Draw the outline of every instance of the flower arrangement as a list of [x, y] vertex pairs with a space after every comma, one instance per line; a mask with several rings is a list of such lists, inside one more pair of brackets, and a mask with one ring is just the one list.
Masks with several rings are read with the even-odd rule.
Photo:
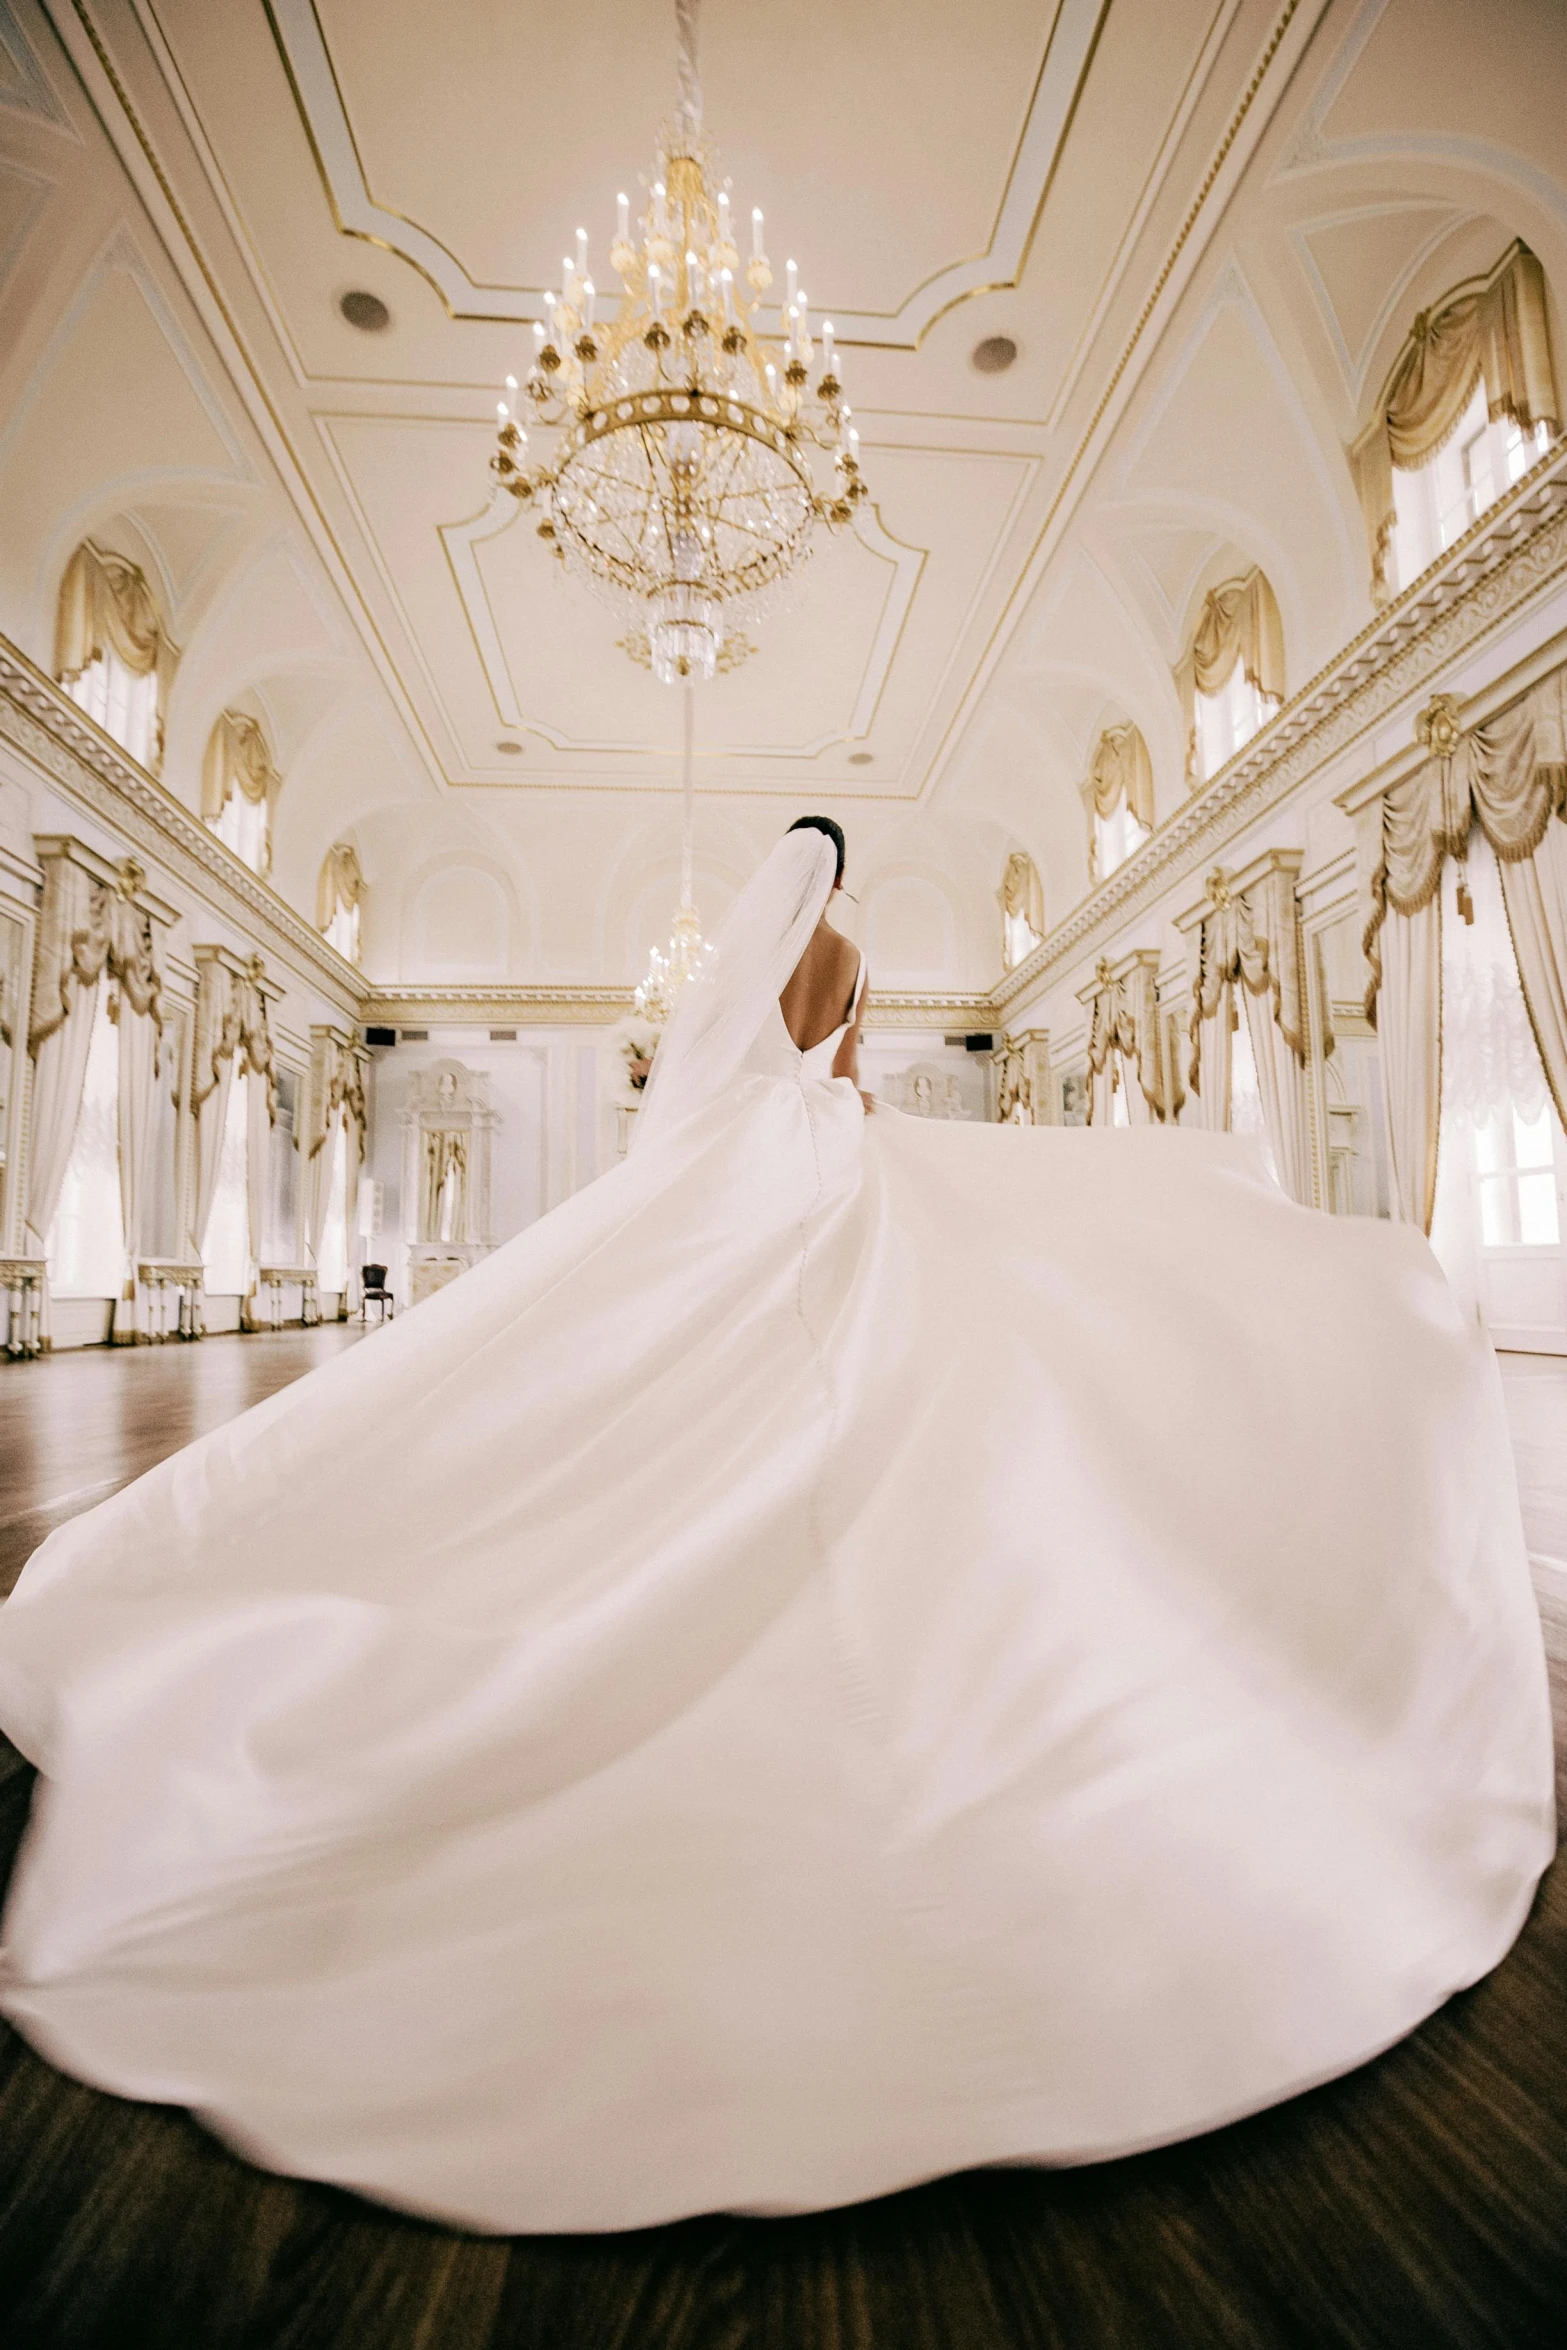
[[609, 1097], [616, 1108], [633, 1110], [639, 1108], [661, 1033], [661, 1025], [642, 1015], [634, 1013], [621, 1020], [610, 1033], [612, 1075]]

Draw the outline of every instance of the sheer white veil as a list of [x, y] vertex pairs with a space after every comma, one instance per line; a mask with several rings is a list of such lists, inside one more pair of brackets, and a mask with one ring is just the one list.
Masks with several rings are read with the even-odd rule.
[[739, 1072], [745, 1057], [800, 959], [831, 894], [836, 874], [836, 849], [830, 838], [816, 828], [786, 832], [742, 891], [720, 931], [712, 953], [700, 976], [688, 986], [658, 1047], [635, 1127], [635, 1147], [672, 1130], [714, 1100]]

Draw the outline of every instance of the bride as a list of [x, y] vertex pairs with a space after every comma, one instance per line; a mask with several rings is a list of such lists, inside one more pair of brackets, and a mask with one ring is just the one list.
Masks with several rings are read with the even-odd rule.
[[1213, 1134], [1023, 1129], [865, 1116], [854, 1078], [864, 968], [825, 918], [844, 863], [836, 826], [805, 818], [761, 865], [660, 1047], [633, 1154], [447, 1291], [53, 1534], [0, 1614], [0, 1722], [43, 1774], [5, 1920], [4, 2011], [61, 2067], [123, 2095], [185, 2104], [250, 2158], [484, 2230], [618, 2230], [704, 2210], [820, 2208], [979, 2163], [1080, 2163], [1202, 2131], [1362, 2063], [1499, 1961], [1554, 1845], [1545, 1680], [1495, 1368], [1417, 1234], [1289, 1204], [1245, 1143]]

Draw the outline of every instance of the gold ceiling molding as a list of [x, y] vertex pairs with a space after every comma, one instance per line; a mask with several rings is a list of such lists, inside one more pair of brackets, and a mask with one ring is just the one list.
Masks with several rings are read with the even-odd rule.
[[[488, 985], [413, 984], [371, 987], [357, 1015], [365, 1024], [403, 1028], [470, 1024], [474, 1026], [610, 1026], [631, 1009], [633, 989], [568, 983], [499, 983]], [[993, 997], [980, 992], [878, 990], [872, 986], [867, 995], [866, 1024], [869, 1029], [926, 1029], [968, 1034], [993, 1030], [997, 1020]]]
[[1562, 441], [1474, 523], [1443, 557], [1389, 604], [1210, 781], [1186, 801], [1015, 970], [1006, 974], [996, 992], [997, 1009], [1011, 1021], [1070, 966], [1100, 950], [1129, 921], [1154, 908], [1168, 889], [1220, 855], [1232, 840], [1399, 704], [1434, 685], [1459, 657], [1516, 617], [1567, 572], [1567, 441]]
[[203, 902], [270, 953], [282, 957], [304, 981], [316, 987], [352, 1021], [368, 986], [362, 975], [276, 893], [249, 870], [225, 844], [158, 780], [131, 760], [92, 719], [5, 637], [0, 635], [0, 736], [79, 806], [102, 819], [133, 846], [201, 896]]
[[[1225, 203], [1270, 119], [1266, 111], [1252, 127], [1248, 145], [1242, 140], [1256, 100], [1280, 58], [1303, 1], [1286, 0], [1118, 356], [1039, 525], [1030, 553], [1018, 574], [928, 765], [920, 797], [935, 785], [948, 756], [972, 718], [1005, 646], [1010, 641], [1048, 567], [1076, 499], [1082, 492], [1118, 418], [1110, 414], [1138, 351], [1161, 310], [1172, 316], [1204, 248], [1188, 249], [1203, 214], [1224, 183], [1214, 217], [1222, 218]], [[1309, 0], [1308, 13], [1292, 44], [1278, 89], [1280, 95], [1330, 0]]]
[[[1057, 0], [1041, 66], [985, 251], [940, 268], [890, 314], [831, 306], [839, 343], [915, 350], [934, 322], [966, 299], [1017, 285], [1108, 12], [1109, 0]], [[429, 231], [377, 197], [370, 187], [346, 102], [314, 0], [263, 0], [269, 25], [337, 230], [397, 255], [427, 280], [452, 318], [496, 323], [543, 319], [545, 289], [476, 283], [456, 255]], [[763, 322], [777, 332], [778, 314], [770, 311]]]
[[[516, 500], [501, 485], [480, 513], [460, 523], [440, 525], [439, 532], [469, 632], [486, 678], [500, 723], [538, 736], [558, 752], [600, 755], [661, 756], [662, 747], [645, 741], [586, 740], [564, 734], [535, 715], [525, 715], [506, 658], [498, 625], [476, 550], [524, 519]], [[898, 540], [886, 527], [874, 503], [859, 511], [852, 533], [868, 553], [888, 566], [890, 574], [851, 710], [843, 723], [799, 745], [703, 741], [700, 757], [811, 761], [839, 744], [862, 740], [870, 733], [930, 551]], [[530, 778], [520, 776], [505, 788], [526, 788]]]

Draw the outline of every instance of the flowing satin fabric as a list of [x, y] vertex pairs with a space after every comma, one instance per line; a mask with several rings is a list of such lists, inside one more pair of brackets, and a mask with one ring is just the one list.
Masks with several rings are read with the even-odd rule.
[[1355, 2066], [1506, 1952], [1554, 1843], [1546, 1684], [1495, 1369], [1416, 1234], [1298, 1209], [1227, 1136], [866, 1120], [827, 1043], [802, 1060], [775, 1016], [726, 1092], [425, 1305], [52, 1535], [0, 1615], [0, 1720], [45, 1773], [6, 1917], [5, 2012], [58, 2064], [124, 2095], [186, 2103], [253, 2159], [487, 2230], [608, 2230], [715, 2208], [820, 2208], [977, 2163], [1085, 2161], [1199, 2131]]

